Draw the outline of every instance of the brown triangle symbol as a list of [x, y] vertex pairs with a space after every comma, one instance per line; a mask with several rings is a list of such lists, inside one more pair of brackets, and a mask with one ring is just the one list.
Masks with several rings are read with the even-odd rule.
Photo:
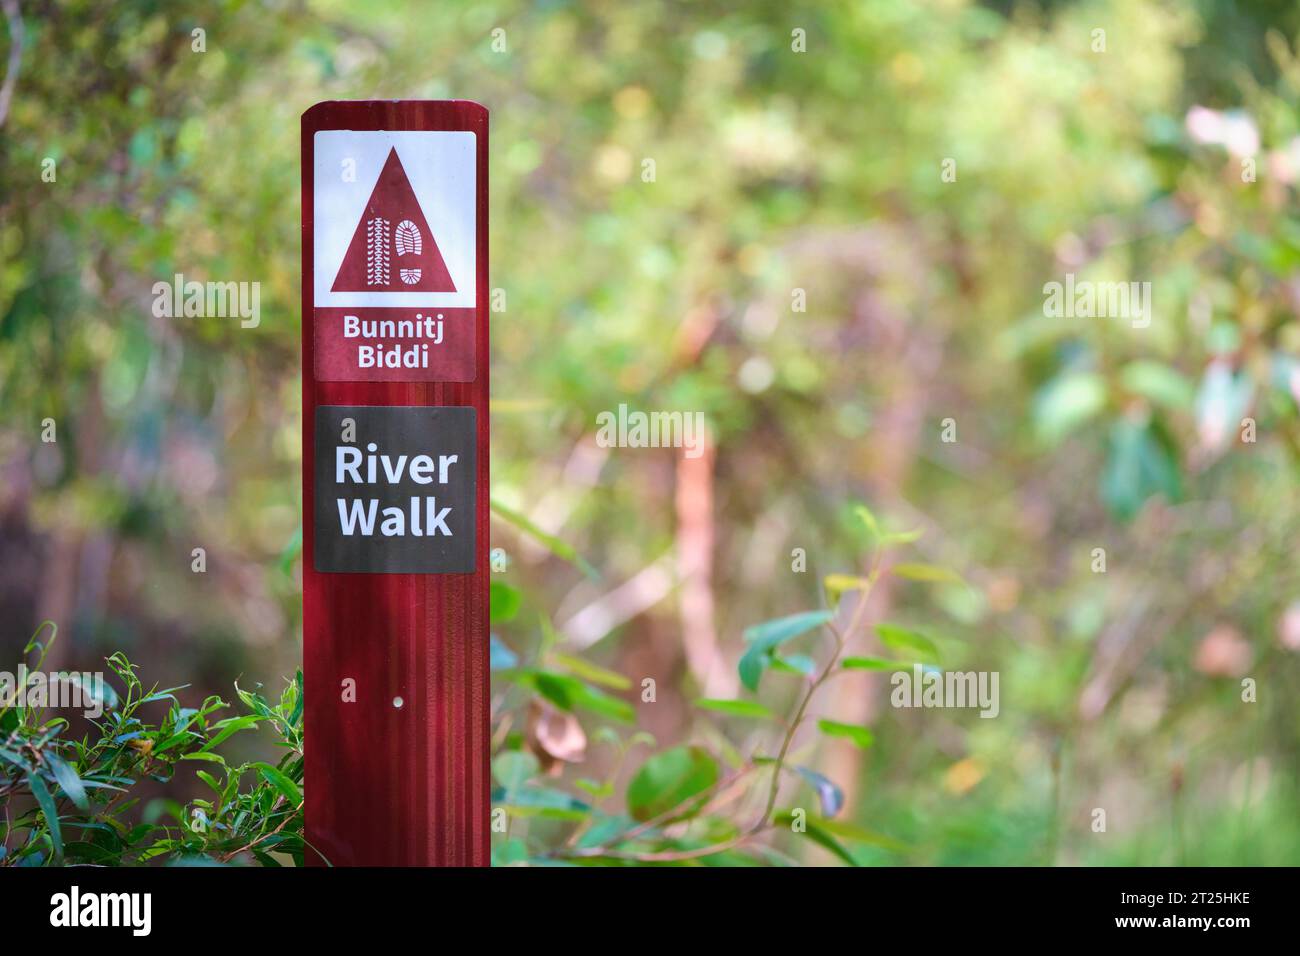
[[390, 152], [361, 217], [332, 287], [332, 292], [452, 292], [456, 289], [394, 147]]

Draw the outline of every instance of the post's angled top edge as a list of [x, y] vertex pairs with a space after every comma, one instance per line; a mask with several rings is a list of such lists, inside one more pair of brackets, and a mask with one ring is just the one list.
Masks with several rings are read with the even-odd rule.
[[467, 99], [427, 100], [375, 99], [371, 100], [332, 100], [320, 101], [307, 108], [301, 115], [301, 122], [304, 128], [314, 127], [323, 114], [361, 113], [378, 108], [405, 110], [428, 106], [453, 108], [471, 115], [480, 122], [486, 122], [489, 112], [485, 105], [476, 101]]

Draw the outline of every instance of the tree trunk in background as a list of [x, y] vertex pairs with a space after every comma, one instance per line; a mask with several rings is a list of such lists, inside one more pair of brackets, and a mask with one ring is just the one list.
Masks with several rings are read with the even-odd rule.
[[693, 459], [683, 453], [677, 460], [676, 475], [677, 555], [679, 582], [679, 612], [684, 650], [689, 670], [703, 696], [729, 698], [736, 696], [738, 681], [719, 647], [715, 623], [715, 605], [712, 580], [715, 533], [713, 501], [715, 450], [711, 437], [706, 432], [701, 438], [701, 454]]

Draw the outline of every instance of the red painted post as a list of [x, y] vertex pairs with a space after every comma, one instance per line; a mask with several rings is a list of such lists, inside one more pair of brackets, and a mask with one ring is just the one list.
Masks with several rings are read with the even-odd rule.
[[489, 861], [489, 522], [487, 110], [472, 101], [319, 102], [302, 116], [303, 541], [306, 831], [309, 844], [334, 865], [487, 865]]

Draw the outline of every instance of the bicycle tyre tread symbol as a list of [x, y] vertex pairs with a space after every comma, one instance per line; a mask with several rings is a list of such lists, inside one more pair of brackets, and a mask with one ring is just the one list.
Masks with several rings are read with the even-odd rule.
[[390, 279], [389, 269], [390, 253], [389, 221], [381, 217], [374, 217], [367, 222], [367, 284], [373, 286], [388, 286]]

